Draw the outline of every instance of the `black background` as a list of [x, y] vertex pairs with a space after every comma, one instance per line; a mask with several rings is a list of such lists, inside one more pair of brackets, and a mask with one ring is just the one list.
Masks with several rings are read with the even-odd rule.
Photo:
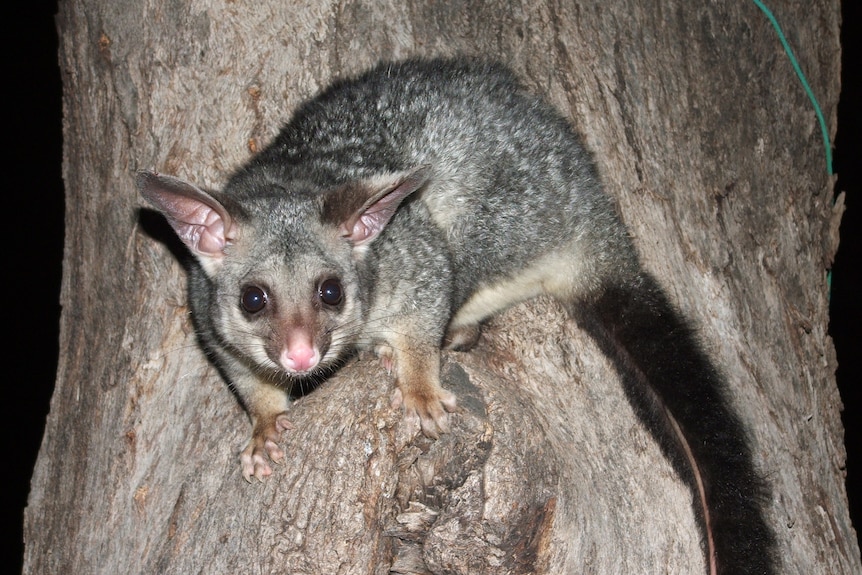
[[[5, 533], [2, 563], [20, 572], [23, 551], [22, 514], [54, 384], [58, 350], [64, 197], [61, 175], [61, 88], [54, 17], [57, 2], [49, 0], [32, 0], [7, 4], [3, 28], [5, 68], [3, 91], [7, 104], [3, 132], [6, 143], [2, 152], [4, 160], [2, 218], [6, 232], [2, 255], [13, 260], [4, 270], [5, 308], [12, 311], [4, 316], [4, 346], [12, 371], [4, 386], [5, 460], [10, 464], [2, 490]], [[860, 446], [862, 402], [859, 385], [862, 380], [862, 305], [860, 301], [862, 252], [862, 205], [860, 179], [860, 137], [862, 133], [860, 81], [859, 24], [860, 2], [845, 0], [843, 8], [842, 94], [838, 112], [839, 127], [835, 145], [835, 170], [838, 175], [837, 190], [847, 191], [847, 211], [841, 224], [841, 246], [833, 269], [830, 331], [835, 341], [839, 361], [838, 380], [845, 406], [844, 417], [848, 455], [848, 486], [853, 520], [858, 529], [862, 516], [862, 457]]]

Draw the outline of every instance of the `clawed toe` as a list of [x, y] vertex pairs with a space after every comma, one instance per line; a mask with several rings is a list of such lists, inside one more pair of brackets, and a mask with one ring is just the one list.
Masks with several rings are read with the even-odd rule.
[[254, 478], [261, 481], [272, 474], [270, 463], [281, 463], [284, 459], [285, 454], [278, 444], [283, 432], [294, 428], [286, 415], [282, 413], [271, 419], [269, 423], [259, 423], [255, 427], [252, 438], [240, 455], [241, 468], [244, 479], [249, 482]]

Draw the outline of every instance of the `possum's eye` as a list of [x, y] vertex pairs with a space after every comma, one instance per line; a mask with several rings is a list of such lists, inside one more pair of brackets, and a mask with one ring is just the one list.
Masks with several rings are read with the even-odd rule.
[[253, 286], [246, 286], [242, 291], [240, 301], [241, 307], [247, 312], [254, 315], [264, 309], [268, 302], [268, 297], [265, 291], [259, 287], [251, 285]]
[[331, 278], [321, 282], [318, 289], [318, 296], [321, 302], [328, 306], [337, 306], [343, 301], [343, 292], [341, 284], [337, 279]]

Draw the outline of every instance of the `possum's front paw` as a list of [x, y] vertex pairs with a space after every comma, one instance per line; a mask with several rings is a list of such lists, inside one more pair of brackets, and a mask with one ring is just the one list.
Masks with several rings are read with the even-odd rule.
[[413, 389], [405, 393], [400, 386], [393, 392], [392, 403], [393, 407], [403, 406], [405, 420], [408, 425], [414, 425], [418, 422], [423, 433], [430, 438], [437, 439], [440, 435], [449, 431], [448, 412], [454, 411], [456, 407], [456, 396], [438, 386], [436, 387], [426, 386], [420, 390]]
[[280, 463], [284, 457], [284, 452], [278, 445], [281, 435], [285, 431], [293, 428], [285, 413], [280, 413], [272, 417], [260, 420], [255, 423], [251, 440], [240, 456], [243, 478], [251, 483], [252, 476], [260, 481], [272, 474], [272, 469], [269, 464], [270, 460], [275, 463]]

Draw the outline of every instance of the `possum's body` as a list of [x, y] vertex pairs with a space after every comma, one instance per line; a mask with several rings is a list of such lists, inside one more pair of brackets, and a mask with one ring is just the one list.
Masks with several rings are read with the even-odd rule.
[[456, 398], [439, 385], [440, 346], [467, 347], [476, 339], [483, 319], [515, 303], [545, 293], [560, 299], [614, 360], [625, 378], [628, 396], [692, 489], [702, 515], [711, 571], [724, 574], [773, 573], [772, 538], [761, 508], [764, 490], [757, 477], [744, 432], [727, 399], [721, 377], [653, 278], [642, 269], [626, 230], [601, 187], [595, 168], [576, 133], [555, 110], [525, 92], [505, 67], [458, 59], [385, 63], [359, 77], [338, 82], [300, 108], [274, 141], [233, 176], [223, 191], [212, 195], [177, 179], [144, 171], [137, 180], [144, 195], [159, 208], [198, 259], [190, 280], [190, 300], [201, 338], [249, 411], [255, 429], [241, 460], [245, 477], [271, 474], [267, 458], [279, 459], [278, 436], [287, 426], [288, 400], [280, 385], [300, 378], [325, 376], [355, 347], [375, 349], [395, 369], [398, 399], [429, 437], [444, 432]]

